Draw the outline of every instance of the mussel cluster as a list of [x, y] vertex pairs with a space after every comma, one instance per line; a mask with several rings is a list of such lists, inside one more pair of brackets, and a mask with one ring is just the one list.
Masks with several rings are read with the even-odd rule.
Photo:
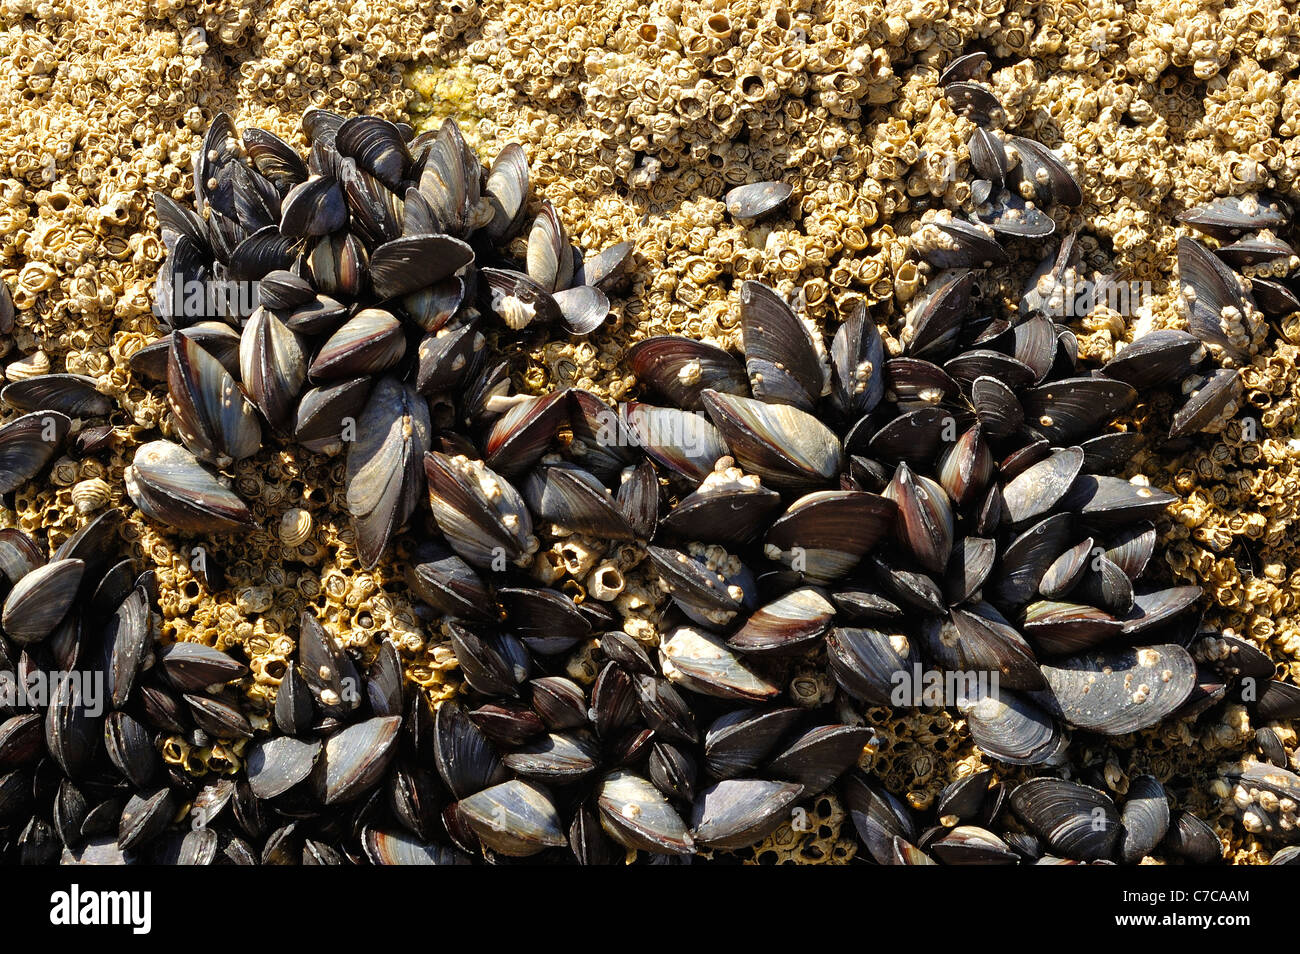
[[[738, 289], [743, 354], [675, 335], [639, 341], [627, 355], [643, 398], [613, 406], [587, 390], [512, 396], [508, 363], [488, 355], [486, 321], [504, 335], [556, 324], [579, 336], [597, 328], [633, 262], [627, 243], [583, 261], [549, 204], [534, 219], [521, 263], [503, 248], [524, 223], [530, 188], [523, 150], [509, 145], [485, 171], [452, 121], [428, 135], [380, 119], [308, 112], [306, 160], [276, 136], [217, 117], [194, 161], [195, 208], [156, 197], [168, 258], [157, 282], [155, 312], [167, 335], [132, 358], [135, 371], [165, 381], [177, 438], [143, 443], [125, 475], [127, 493], [146, 518], [187, 535], [237, 532], [255, 520], [223, 474], [275, 435], [315, 453], [346, 454], [346, 495], [359, 562], [373, 567], [396, 536], [411, 529], [405, 581], [458, 659], [465, 693], [435, 708], [407, 678], [394, 641], [363, 663], [306, 611], [271, 712], [251, 711], [234, 687], [248, 670], [228, 653], [197, 644], [160, 644], [150, 576], [108, 559], [116, 512], [91, 523], [45, 561], [30, 538], [0, 530], [6, 668], [101, 674], [110, 688], [102, 713], [67, 691], [8, 712], [0, 728], [0, 832], [21, 861], [448, 864], [528, 858], [586, 863], [707, 857], [755, 846], [824, 791], [839, 794], [869, 857], [880, 863], [1136, 862], [1158, 850], [1201, 863], [1220, 856], [1214, 829], [1171, 806], [1156, 778], [1135, 778], [1123, 803], [1066, 775], [1070, 732], [1118, 736], [1207, 712], [1248, 679], [1262, 683], [1254, 707], [1265, 718], [1300, 710], [1295, 688], [1274, 679], [1266, 656], [1234, 636], [1200, 632], [1199, 587], [1161, 585], [1155, 524], [1174, 497], [1122, 473], [1148, 436], [1114, 423], [1146, 389], [1182, 389], [1169, 438], [1218, 427], [1236, 411], [1237, 371], [1267, 331], [1252, 296], [1291, 294], [1271, 262], [1285, 253], [1261, 204], [1217, 203], [1185, 219], [1200, 228], [1253, 233], [1214, 251], [1186, 238], [1178, 258], [1191, 333], [1158, 329], [1129, 344], [1101, 369], [1082, 368], [1062, 303], [1083, 276], [1075, 234], [1051, 247], [1012, 316], [993, 314], [979, 291], [982, 273], [1054, 234], [1049, 208], [1081, 201], [1069, 166], [1042, 144], [1000, 131], [1004, 111], [979, 76], [982, 55], [960, 59], [943, 77], [950, 100], [975, 121], [969, 206], [926, 218], [910, 244], [931, 277], [906, 316], [894, 355], [859, 300], [827, 344], [794, 302], [758, 281]], [[1028, 780], [1015, 786], [981, 770], [948, 786], [928, 827], [858, 764], [875, 742], [870, 712], [920, 706], [954, 708], [984, 755]], [[105, 413], [92, 382], [50, 375], [1, 398], [31, 412], [0, 429], [3, 490], [36, 476], [55, 452], [35, 428], [54, 426], [61, 444], [79, 419]], [[248, 314], [189, 304], [186, 288], [255, 280], [260, 301]], [[789, 186], [756, 182], [728, 198], [735, 218], [758, 219], [788, 199]], [[1243, 813], [1275, 810], [1287, 770], [1246, 771]], [[637, 580], [666, 597], [648, 632], [624, 619]], [[229, 753], [205, 774], [186, 763], [186, 746]], [[559, 540], [599, 556], [568, 563], [545, 545]], [[418, 533], [426, 498], [434, 534]]]

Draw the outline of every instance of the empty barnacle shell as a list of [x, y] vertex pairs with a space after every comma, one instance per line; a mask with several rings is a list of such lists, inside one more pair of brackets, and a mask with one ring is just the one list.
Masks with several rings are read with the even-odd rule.
[[898, 463], [893, 479], [884, 491], [884, 496], [897, 504], [895, 532], [898, 539], [924, 569], [937, 573], [943, 572], [948, 563], [953, 543], [953, 517], [949, 499], [943, 488], [936, 482], [927, 477], [913, 473], [906, 463]]
[[776, 292], [760, 282], [746, 280], [740, 289], [740, 315], [749, 384], [755, 398], [768, 403], [791, 405], [805, 411], [811, 410], [826, 388], [828, 371], [808, 328]]
[[239, 352], [240, 374], [245, 391], [273, 428], [283, 431], [290, 429], [294, 422], [298, 397], [307, 379], [307, 362], [303, 339], [267, 308], [259, 308], [250, 317], [242, 333]]
[[[694, 481], [703, 481], [712, 473], [719, 460], [727, 455], [728, 449], [721, 432], [702, 414], [675, 408], [658, 407], [630, 401], [624, 408], [622, 418], [636, 445], [640, 447], [656, 462]], [[610, 441], [618, 439], [619, 418], [602, 424], [602, 431]]]
[[77, 596], [85, 566], [84, 562], [78, 559], [60, 559], [32, 570], [16, 582], [5, 598], [0, 620], [5, 635], [20, 645], [25, 645], [43, 640], [56, 628], [67, 613]]
[[71, 420], [65, 415], [56, 411], [40, 410], [21, 416], [0, 427], [0, 493], [10, 493], [38, 474], [61, 450], [72, 425]]
[[1111, 799], [1101, 791], [1079, 783], [1055, 778], [1041, 777], [1028, 780], [1017, 787], [1010, 796], [1009, 803], [1016, 815], [1053, 850], [1068, 858], [1087, 861], [1109, 858], [1120, 832], [1120, 817]]
[[662, 640], [659, 647], [661, 668], [668, 679], [696, 692], [725, 699], [764, 701], [779, 694], [780, 687], [763, 678], [717, 636], [704, 630], [680, 625], [667, 634]]
[[750, 382], [739, 362], [728, 352], [712, 344], [678, 336], [657, 336], [637, 343], [629, 349], [627, 359], [633, 374], [651, 389], [666, 398], [675, 406], [687, 410], [701, 410], [700, 393], [707, 388], [724, 393], [745, 395]]
[[840, 470], [842, 451], [838, 437], [815, 417], [790, 405], [765, 403], [757, 400], [705, 390], [701, 395], [704, 406], [739, 465], [774, 486], [784, 489], [796, 489], [828, 483]]
[[[828, 666], [837, 683], [853, 697], [872, 705], [913, 705], [913, 695], [908, 681], [920, 662], [916, 649], [906, 635], [862, 627], [835, 627], [826, 638]], [[907, 678], [900, 681], [899, 674]]]
[[384, 377], [376, 384], [358, 421], [356, 439], [348, 448], [346, 504], [353, 521], [358, 552], [363, 566], [372, 567], [377, 562], [392, 535], [403, 525], [414, 511], [423, 488], [421, 465], [432, 439], [427, 405], [410, 386], [390, 377]]
[[1172, 645], [1160, 645], [1110, 651], [1093, 652], [1042, 664], [1042, 671], [1065, 720], [1073, 726], [1106, 735], [1122, 735], [1154, 725], [1181, 706], [1195, 687], [1197, 675], [1195, 663], [1185, 649]]
[[433, 451], [426, 454], [424, 460], [433, 514], [448, 543], [467, 563], [478, 568], [502, 571], [510, 564], [526, 567], [539, 546], [532, 532], [532, 521], [523, 499], [511, 485], [481, 462]]
[[725, 194], [724, 201], [728, 212], [733, 218], [747, 222], [758, 220], [783, 208], [792, 194], [792, 185], [778, 181], [762, 181], [734, 187]]
[[729, 648], [746, 653], [781, 653], [801, 651], [824, 635], [835, 616], [836, 609], [819, 589], [804, 587], [792, 591], [757, 609], [727, 641]]
[[1189, 389], [1186, 402], [1174, 415], [1169, 434], [1171, 439], [1195, 432], [1211, 429], [1216, 421], [1235, 413], [1241, 390], [1238, 369], [1220, 368], [1201, 378], [1192, 378], [1183, 385]]
[[510, 857], [527, 857], [551, 847], [568, 845], [557, 809], [548, 791], [540, 785], [519, 780], [510, 780], [483, 790], [457, 802], [458, 811], [468, 826], [485, 846], [494, 851]]
[[320, 777], [319, 784], [324, 804], [329, 805], [353, 800], [369, 790], [382, 776], [395, 753], [394, 745], [402, 720], [401, 716], [375, 716], [342, 729], [326, 738], [314, 771]]
[[773, 831], [787, 816], [803, 789], [802, 784], [756, 779], [725, 779], [701, 791], [692, 805], [691, 836], [698, 845], [717, 849], [732, 850], [745, 847], [760, 840]]

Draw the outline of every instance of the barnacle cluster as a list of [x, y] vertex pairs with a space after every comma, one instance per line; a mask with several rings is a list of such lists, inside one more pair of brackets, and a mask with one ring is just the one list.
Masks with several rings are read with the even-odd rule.
[[[632, 344], [666, 333], [740, 346], [738, 297], [743, 280], [767, 282], [830, 336], [858, 299], [870, 306], [891, 356], [903, 352], [906, 310], [929, 276], [915, 254], [931, 221], [970, 202], [972, 122], [947, 99], [937, 77], [963, 51], [985, 49], [996, 65], [985, 79], [1005, 112], [1001, 126], [1058, 149], [1083, 187], [1079, 205], [1050, 209], [1061, 236], [1079, 230], [1080, 273], [1149, 285], [1133, 308], [1098, 307], [1070, 318], [1082, 360], [1103, 363], [1148, 331], [1188, 326], [1177, 276], [1180, 238], [1223, 244], [1173, 216], [1218, 196], [1293, 193], [1300, 170], [1300, 45], [1287, 10], [1267, 3], [967, 2], [655, 2], [634, 10], [598, 3], [270, 3], [260, 7], [167, 0], [131, 8], [4, 0], [0, 19], [0, 277], [12, 290], [18, 320], [1, 340], [10, 382], [49, 370], [88, 375], [115, 404], [93, 453], [60, 456], [43, 480], [18, 488], [0, 520], [56, 547], [94, 516], [127, 503], [122, 476], [140, 443], [174, 427], [161, 391], [131, 371], [130, 358], [158, 336], [150, 294], [164, 251], [149, 194], [189, 195], [191, 154], [220, 110], [302, 146], [299, 116], [312, 105], [435, 127], [451, 116], [483, 157], [517, 141], [526, 152], [536, 194], [549, 200], [576, 245], [587, 250], [632, 241], [637, 265], [602, 329], [584, 341], [489, 340], [514, 361], [515, 385], [532, 394], [578, 386], [614, 402], [639, 393], [625, 357]], [[132, 513], [122, 533], [138, 561], [155, 570], [162, 638], [237, 650], [250, 661], [244, 689], [254, 703], [270, 704], [290, 662], [303, 609], [368, 665], [385, 633], [401, 646], [408, 674], [436, 703], [458, 692], [457, 662], [445, 636], [429, 625], [401, 569], [405, 550], [367, 570], [355, 554], [342, 461], [275, 450], [235, 463], [232, 478], [259, 529], [195, 545]], [[1138, 451], [1127, 470], [1176, 495], [1162, 545], [1165, 578], [1207, 589], [1205, 628], [1239, 640], [1235, 649], [1202, 647], [1196, 660], [1259, 649], [1281, 679], [1300, 680], [1300, 630], [1296, 615], [1297, 386], [1300, 314], [1278, 315], [1272, 335], [1248, 314], [1228, 334], [1242, 345], [1240, 408], [1219, 429]], [[1290, 725], [1229, 704], [1210, 724], [1175, 723], [1071, 748], [1071, 768], [1094, 785], [1125, 797], [1131, 777], [1157, 776], [1180, 807], [1215, 822], [1229, 860], [1263, 862], [1278, 845], [1263, 830], [1279, 791], [1235, 762], [1268, 755], [1255, 730], [1276, 730], [1282, 761], [1297, 769]], [[941, 711], [866, 710], [878, 737], [861, 762], [915, 811], [930, 811], [946, 785], [969, 777], [981, 762], [961, 720]], [[558, 538], [537, 551], [571, 581], [611, 597], [629, 635], [652, 646], [663, 597], [645, 567], [603, 542]], [[758, 861], [837, 857], [842, 810], [828, 799], [809, 833], [779, 831], [753, 854]], [[756, 223], [729, 215], [723, 197], [733, 185], [777, 179], [794, 187], [785, 211]], [[1016, 261], [991, 267], [984, 288], [992, 307], [1014, 310], [1028, 276]], [[1125, 425], [1144, 434], [1164, 425], [1183, 398], [1160, 393], [1134, 406]], [[239, 764], [238, 750], [193, 753], [178, 739], [163, 755], [197, 773]], [[811, 672], [793, 677], [791, 698], [827, 699], [834, 692]]]

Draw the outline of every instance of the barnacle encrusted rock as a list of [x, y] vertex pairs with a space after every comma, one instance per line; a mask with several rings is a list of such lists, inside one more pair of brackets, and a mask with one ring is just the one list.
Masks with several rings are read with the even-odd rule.
[[[809, 315], [833, 329], [853, 299], [866, 299], [896, 337], [918, 279], [905, 244], [926, 207], [966, 201], [968, 121], [954, 114], [935, 78], [960, 51], [982, 46], [1000, 63], [989, 78], [1016, 129], [1061, 150], [1084, 185], [1083, 201], [1058, 228], [1082, 227], [1087, 268], [1151, 286], [1133, 315], [1105, 308], [1073, 320], [1082, 357], [1106, 361], [1121, 343], [1153, 328], [1180, 327], [1170, 210], [1263, 188], [1290, 193], [1300, 172], [1300, 59], [1285, 8], [1256, 0], [1227, 7], [1099, 0], [1058, 5], [1028, 2], [655, 2], [636, 10], [609, 4], [386, 0], [345, 8], [322, 1], [243, 6], [170, 0], [146, 9], [5, 0], [0, 7], [0, 279], [12, 288], [19, 319], [6, 349], [6, 378], [20, 378], [48, 359], [50, 369], [88, 375], [125, 410], [108, 450], [60, 469], [60, 479], [21, 489], [0, 520], [58, 543], [94, 514], [141, 442], [174, 429], [162, 399], [128, 371], [128, 358], [156, 335], [148, 294], [163, 253], [148, 195], [189, 191], [189, 156], [218, 110], [303, 144], [297, 118], [308, 104], [428, 122], [453, 114], [485, 156], [512, 139], [523, 143], [538, 187], [582, 248], [634, 240], [639, 267], [606, 328], [589, 341], [526, 348], [517, 384], [537, 392], [556, 386], [588, 387], [613, 400], [634, 386], [621, 357], [633, 341], [677, 332], [735, 346], [738, 283], [751, 277], [800, 295]], [[394, 564], [361, 570], [347, 525], [340, 460], [269, 451], [235, 466], [236, 485], [263, 530], [200, 545], [133, 519], [124, 532], [137, 557], [156, 570], [165, 637], [243, 648], [253, 662], [252, 699], [272, 700], [302, 608], [314, 608], [329, 629], [369, 656], [380, 632], [400, 636], [410, 676], [439, 699], [456, 691], [455, 663], [445, 644], [425, 626]], [[1169, 576], [1210, 590], [1208, 622], [1263, 648], [1292, 680], [1300, 678], [1296, 509], [1300, 439], [1296, 416], [1300, 315], [1242, 368], [1243, 411], [1220, 432], [1131, 462], [1156, 485], [1180, 494], [1166, 550]], [[1129, 740], [1094, 741], [1075, 754], [1078, 771], [1110, 781], [1148, 771], [1169, 784], [1180, 806], [1221, 820], [1233, 860], [1260, 860], [1269, 852], [1199, 780], [1250, 743], [1250, 716], [1237, 707], [1217, 725], [1166, 725]], [[972, 750], [959, 722], [946, 715], [880, 713], [875, 770], [894, 791], [927, 805]], [[793, 184], [789, 215], [752, 226], [730, 220], [721, 200], [729, 186], [768, 178]], [[652, 643], [658, 594], [623, 566], [625, 588], [612, 597], [633, 636]], [[240, 753], [199, 750], [172, 739], [163, 755], [190, 770], [232, 771]], [[1169, 417], [1160, 402], [1135, 407], [1130, 426], [1144, 430]], [[602, 565], [573, 549], [566, 562], [587, 581]], [[308, 537], [280, 532], [290, 512], [310, 515]], [[1002, 287], [1013, 304], [1026, 276], [1007, 273]]]

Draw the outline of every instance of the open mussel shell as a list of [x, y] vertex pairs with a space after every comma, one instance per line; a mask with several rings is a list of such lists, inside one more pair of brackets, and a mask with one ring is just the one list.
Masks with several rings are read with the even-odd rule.
[[1071, 726], [1105, 735], [1124, 735], [1154, 725], [1179, 708], [1189, 697], [1198, 682], [1196, 664], [1184, 648], [1173, 645], [1159, 645], [1109, 651], [1089, 652], [1062, 660], [1044, 662], [1041, 668], [1063, 717]]
[[706, 390], [701, 395], [704, 406], [740, 466], [745, 470], [756, 474], [768, 484], [783, 489], [800, 489], [827, 483], [839, 472], [842, 456], [841, 444], [835, 434], [815, 417], [790, 405], [765, 403], [757, 400]]
[[726, 193], [724, 200], [728, 212], [733, 218], [750, 223], [782, 210], [793, 192], [790, 184], [778, 181], [765, 181], [736, 186]]
[[523, 498], [508, 482], [481, 462], [433, 451], [425, 455], [424, 462], [433, 514], [449, 545], [469, 564], [480, 569], [502, 571], [510, 564], [527, 566], [539, 543], [532, 532], [532, 521]]
[[255, 522], [246, 505], [186, 449], [166, 441], [153, 441], [139, 446], [132, 463], [124, 472], [123, 478], [128, 494], [135, 505], [149, 518], [180, 531], [197, 533], [230, 532], [255, 526]]
[[1120, 817], [1111, 799], [1103, 792], [1082, 784], [1057, 778], [1041, 777], [1024, 782], [1012, 792], [1008, 803], [1018, 818], [1053, 850], [1065, 857], [1081, 861], [1090, 861], [1110, 858], [1120, 831]]
[[168, 403], [174, 415], [178, 433], [188, 448], [198, 457], [223, 467], [256, 453], [261, 447], [262, 433], [255, 409], [235, 379], [219, 362], [181, 332], [173, 334], [168, 366]]
[[562, 311], [551, 292], [526, 274], [508, 269], [485, 267], [478, 272], [480, 278], [479, 289], [482, 307], [500, 318], [510, 330], [518, 331], [530, 326], [545, 326], [560, 320]]
[[678, 336], [657, 336], [637, 343], [629, 349], [627, 359], [634, 375], [652, 390], [680, 408], [688, 410], [701, 410], [700, 392], [707, 388], [723, 393], [747, 395], [749, 383], [748, 377], [737, 359], [728, 352], [712, 344]]
[[458, 813], [484, 846], [493, 851], [509, 857], [530, 857], [550, 847], [562, 847], [568, 844], [558, 810], [548, 790], [541, 785], [519, 780], [511, 780], [491, 787], [456, 802]]
[[752, 668], [718, 636], [696, 627], [679, 626], [665, 636], [659, 646], [661, 668], [669, 680], [701, 694], [727, 699], [735, 699], [759, 702], [773, 698], [781, 692], [780, 686], [767, 680]]
[[[241, 335], [225, 322], [213, 321], [204, 321], [189, 326], [184, 329], [186, 335], [200, 347], [220, 362], [232, 376], [240, 374], [239, 359]], [[159, 381], [166, 381], [168, 365], [172, 343], [172, 335], [167, 335], [132, 354], [129, 363], [133, 372]]]
[[534, 221], [528, 237], [526, 256], [527, 273], [533, 280], [552, 293], [569, 287], [574, 274], [574, 254], [565, 229], [553, 205], [544, 199], [540, 212]]
[[357, 423], [356, 440], [348, 447], [346, 503], [352, 518], [358, 552], [363, 566], [374, 567], [394, 532], [404, 524], [413, 512], [424, 488], [421, 465], [432, 438], [427, 404], [410, 386], [386, 376], [376, 384]]
[[812, 587], [805, 587], [792, 591], [757, 609], [727, 641], [729, 648], [745, 653], [785, 653], [802, 651], [825, 634], [836, 614], [835, 607], [820, 590]]
[[744, 848], [766, 837], [788, 817], [791, 809], [800, 796], [803, 786], [794, 783], [754, 779], [725, 779], [700, 792], [692, 806], [691, 833], [696, 843], [704, 847], [727, 850]]

